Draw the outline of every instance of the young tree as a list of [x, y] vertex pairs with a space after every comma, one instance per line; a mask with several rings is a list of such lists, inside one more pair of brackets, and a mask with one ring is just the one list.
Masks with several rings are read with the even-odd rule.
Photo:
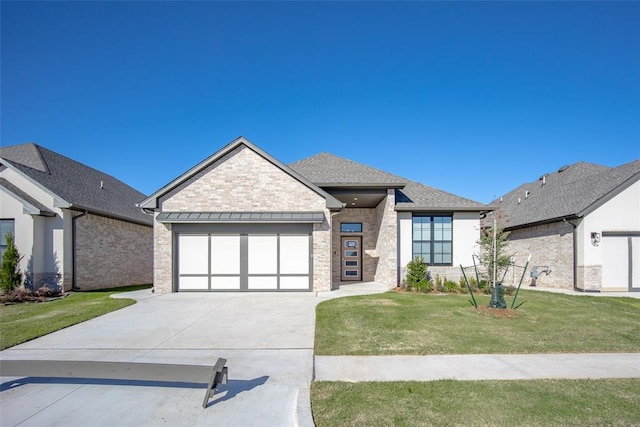
[[479, 246], [479, 257], [480, 264], [487, 268], [488, 279], [491, 286], [500, 281], [506, 269], [511, 263], [512, 254], [507, 253], [508, 242], [507, 238], [510, 233], [506, 231], [494, 220], [493, 225], [483, 228], [481, 232], [481, 236], [478, 242]]
[[2, 261], [0, 269], [0, 288], [6, 292], [16, 288], [21, 285], [23, 275], [20, 269], [19, 264], [22, 257], [19, 253], [14, 241], [13, 233], [8, 233], [6, 236], [7, 247], [2, 257]]

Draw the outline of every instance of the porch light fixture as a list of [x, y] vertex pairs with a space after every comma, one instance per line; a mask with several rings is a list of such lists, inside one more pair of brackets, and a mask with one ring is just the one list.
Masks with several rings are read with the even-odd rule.
[[599, 246], [601, 239], [601, 234], [598, 232], [592, 232], [591, 235], [591, 241], [592, 245], [596, 247]]

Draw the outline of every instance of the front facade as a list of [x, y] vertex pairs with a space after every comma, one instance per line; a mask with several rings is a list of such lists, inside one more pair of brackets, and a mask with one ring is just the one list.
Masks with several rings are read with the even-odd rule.
[[[432, 268], [459, 277], [458, 261], [469, 263], [478, 238], [480, 214], [486, 206], [421, 185], [354, 162], [324, 153], [286, 166], [242, 137], [238, 138], [143, 201], [139, 206], [154, 215], [154, 286], [157, 293], [196, 291], [328, 291], [341, 284], [375, 280], [393, 289], [402, 280], [407, 263], [417, 254], [428, 257]], [[433, 203], [424, 205], [430, 196]]]
[[25, 285], [33, 290], [45, 286], [53, 289], [74, 290], [89, 290], [148, 283], [152, 282], [152, 218], [140, 212], [134, 204], [145, 196], [116, 179], [35, 144], [24, 144], [19, 146], [3, 147], [0, 152], [0, 242], [2, 251], [6, 246], [6, 234], [13, 233], [16, 246], [22, 257], [20, 267], [25, 276]]
[[610, 168], [581, 162], [561, 169], [554, 173], [544, 175], [538, 181], [524, 185], [495, 201], [498, 208], [495, 213], [509, 232], [509, 251], [513, 253], [517, 264], [522, 265], [531, 253], [531, 267], [542, 273], [535, 281], [536, 286], [593, 291], [640, 291], [640, 159], [614, 168]]

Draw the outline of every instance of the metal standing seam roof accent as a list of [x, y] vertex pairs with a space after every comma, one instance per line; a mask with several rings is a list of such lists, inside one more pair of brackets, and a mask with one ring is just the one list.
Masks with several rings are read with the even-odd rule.
[[159, 223], [322, 223], [324, 220], [324, 212], [160, 212], [156, 218]]

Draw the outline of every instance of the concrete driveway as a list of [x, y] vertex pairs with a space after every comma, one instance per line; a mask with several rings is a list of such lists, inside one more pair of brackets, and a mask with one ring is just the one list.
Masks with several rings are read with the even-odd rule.
[[312, 378], [315, 307], [319, 299], [312, 293], [217, 294], [187, 293], [156, 295], [146, 290], [121, 295], [138, 299], [137, 304], [0, 352], [0, 359], [74, 360], [213, 365], [218, 357], [226, 358], [230, 383], [220, 387], [207, 409], [201, 407], [209, 377], [198, 383], [169, 383], [140, 381], [28, 378], [1, 378], [0, 424], [28, 426], [57, 425], [73, 426], [208, 425], [296, 425], [313, 426], [309, 400], [309, 389]]

